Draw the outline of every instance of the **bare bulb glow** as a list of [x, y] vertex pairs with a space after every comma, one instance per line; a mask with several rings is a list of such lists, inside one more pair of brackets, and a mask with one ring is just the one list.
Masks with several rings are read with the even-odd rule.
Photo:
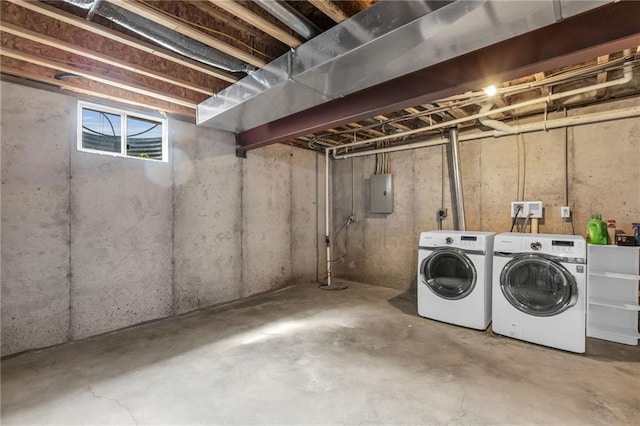
[[497, 88], [493, 85], [484, 88], [484, 92], [489, 96], [494, 96], [497, 92]]

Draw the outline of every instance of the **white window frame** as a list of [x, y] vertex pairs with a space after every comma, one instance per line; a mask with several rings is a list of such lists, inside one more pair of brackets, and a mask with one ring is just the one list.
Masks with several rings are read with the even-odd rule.
[[[158, 162], [168, 162], [168, 121], [166, 118], [132, 112], [118, 108], [108, 107], [83, 101], [78, 101], [77, 116], [77, 147], [78, 151], [125, 158]], [[121, 152], [117, 153], [92, 149], [83, 147], [82, 142], [83, 112], [83, 108], [119, 115], [121, 122]], [[127, 145], [126, 141], [127, 137], [127, 117], [137, 118], [145, 120], [149, 120], [161, 123], [162, 127], [162, 159], [158, 159], [132, 156], [126, 155]]]

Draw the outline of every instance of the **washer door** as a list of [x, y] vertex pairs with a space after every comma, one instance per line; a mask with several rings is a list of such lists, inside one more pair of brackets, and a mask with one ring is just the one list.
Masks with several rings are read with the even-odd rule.
[[536, 316], [551, 316], [556, 315], [575, 305], [577, 300], [577, 285], [575, 279], [566, 268], [556, 261], [539, 255], [531, 254], [516, 257], [507, 263], [501, 272], [500, 281], [500, 286], [503, 294], [512, 306], [525, 313]]
[[463, 251], [455, 249], [444, 248], [435, 250], [429, 257], [425, 258], [421, 265], [421, 278], [423, 283], [434, 293], [438, 296], [445, 299], [454, 300], [462, 299], [471, 293], [475, 287], [477, 276], [476, 270], [472, 262]]

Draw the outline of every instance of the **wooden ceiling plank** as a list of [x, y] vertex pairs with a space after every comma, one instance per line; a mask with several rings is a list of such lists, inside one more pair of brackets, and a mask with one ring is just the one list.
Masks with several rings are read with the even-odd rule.
[[93, 80], [105, 84], [154, 98], [195, 109], [197, 106], [196, 102], [154, 91], [137, 84], [130, 83], [126, 84], [88, 71], [83, 70], [60, 63], [20, 52], [16, 50], [3, 47], [0, 53], [3, 56], [9, 57], [56, 70], [73, 74]]
[[[431, 120], [427, 117], [423, 115], [422, 115], [414, 117], [421, 121], [429, 125], [430, 125], [434, 124], [433, 120]], [[410, 107], [409, 108], [405, 108], [404, 111], [408, 112], [410, 114], [418, 114], [422, 112], [416, 108]]]
[[319, 10], [329, 17], [337, 23], [339, 23], [349, 18], [344, 12], [329, 0], [310, 0], [308, 1]]
[[410, 130], [411, 130], [411, 128], [405, 125], [395, 122], [391, 122], [387, 123], [390, 119], [390, 118], [384, 115], [379, 115], [374, 117], [377, 120], [381, 121], [383, 125], [388, 125], [397, 129], [405, 131]]
[[144, 67], [134, 66], [101, 53], [70, 44], [63, 41], [4, 22], [0, 22], [0, 30], [7, 33], [39, 43], [93, 60], [149, 77], [185, 88], [210, 96], [213, 94], [210, 89], [196, 85], [190, 82], [180, 79], [168, 77], [153, 70]]
[[207, 0], [216, 6], [228, 12], [251, 25], [257, 28], [265, 33], [291, 47], [297, 47], [302, 43], [297, 38], [258, 15], [233, 0]]
[[223, 42], [200, 31], [192, 27], [151, 8], [141, 3], [131, 0], [121, 0], [117, 1], [111, 0], [106, 0], [117, 6], [137, 14], [158, 24], [168, 28], [206, 45], [254, 66], [261, 68], [266, 65], [265, 61], [254, 56], [242, 50]]
[[[545, 72], [539, 72], [534, 74], [534, 77], [536, 81], [540, 81], [545, 80], [546, 76]], [[540, 88], [540, 89], [542, 96], [549, 96], [550, 92], [549, 88], [545, 86], [544, 86]]]
[[386, 134], [382, 132], [378, 131], [374, 129], [364, 128], [364, 126], [358, 123], [353, 122], [355, 123], [348, 123], [347, 126], [354, 129], [358, 129], [358, 131], [360, 131], [368, 133], [375, 136], [385, 136]]
[[450, 107], [450, 104], [440, 103], [436, 103], [437, 106], [441, 107], [445, 107], [449, 108], [445, 111], [448, 113], [455, 119], [459, 119], [463, 118], [467, 116], [467, 114], [464, 110], [460, 108]]
[[[598, 74], [597, 77], [597, 82], [598, 84], [605, 83], [607, 80], [607, 74], [608, 76], [607, 70], [603, 72]], [[599, 56], [597, 59], [597, 64], [605, 64], [609, 62], [609, 55], [602, 55], [604, 56]], [[599, 98], [605, 96], [607, 89], [605, 88], [601, 88], [596, 91], [596, 97]]]
[[85, 20], [74, 15], [43, 3], [41, 2], [32, 2], [25, 0], [3, 0], [17, 5], [21, 7], [87, 31], [145, 52], [214, 77], [234, 84], [239, 79], [234, 76], [226, 72], [209, 67], [197, 62], [157, 47], [151, 44], [91, 22]]
[[[27, 71], [23, 68], [19, 68], [3, 65], [2, 72], [8, 74], [58, 87], [62, 89], [71, 91], [97, 98], [116, 102], [146, 109], [160, 110], [167, 113], [184, 116], [186, 111], [175, 109], [170, 106], [161, 106], [150, 103], [145, 103], [108, 94], [106, 91], [99, 91], [91, 90], [73, 85], [66, 81], [60, 80], [35, 73]], [[195, 118], [195, 111], [187, 116]]]
[[250, 38], [261, 40], [265, 45], [275, 49], [282, 49], [282, 45], [281, 43], [270, 38], [264, 37], [264, 33], [243, 21], [230, 18], [229, 14], [215, 7], [206, 0], [199, 0], [195, 1], [191, 1], [189, 4], [214, 19], [232, 28], [238, 32], [244, 34]]

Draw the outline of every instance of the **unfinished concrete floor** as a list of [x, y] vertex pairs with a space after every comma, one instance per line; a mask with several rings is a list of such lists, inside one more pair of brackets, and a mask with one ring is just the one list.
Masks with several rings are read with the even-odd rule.
[[586, 355], [577, 355], [432, 321], [415, 316], [415, 302], [405, 299], [397, 290], [354, 283], [345, 291], [320, 291], [313, 284], [301, 285], [240, 302], [7, 359], [2, 362], [2, 423], [16, 424], [388, 424], [637, 424], [640, 419], [640, 348], [589, 339]]

